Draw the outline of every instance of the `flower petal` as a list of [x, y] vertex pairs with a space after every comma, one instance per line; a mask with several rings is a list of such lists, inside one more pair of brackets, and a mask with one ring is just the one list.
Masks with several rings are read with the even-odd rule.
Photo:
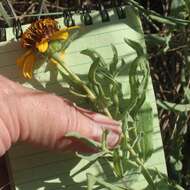
[[26, 63], [27, 67], [26, 65], [26, 70], [25, 75], [27, 76], [24, 76], [28, 79], [31, 79], [32, 78], [32, 74], [33, 74], [32, 70], [34, 63], [35, 62], [32, 62], [29, 64]]
[[29, 56], [31, 53], [32, 55], [32, 50], [29, 50], [27, 51], [20, 57], [16, 60], [16, 64], [21, 67], [23, 67], [24, 62], [28, 55]]
[[32, 69], [34, 64], [36, 60], [36, 58], [34, 54], [32, 53], [28, 55], [25, 59], [23, 63], [23, 65], [22, 72], [25, 78], [30, 79], [32, 78]]
[[36, 48], [37, 48], [39, 52], [43, 53], [47, 51], [48, 47], [48, 42], [46, 39], [45, 41], [37, 42], [36, 43]]

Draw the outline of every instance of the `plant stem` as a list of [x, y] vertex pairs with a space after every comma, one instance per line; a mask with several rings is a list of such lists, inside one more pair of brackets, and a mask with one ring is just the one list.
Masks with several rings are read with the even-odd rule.
[[110, 118], [112, 118], [112, 116], [108, 109], [109, 108], [104, 108], [103, 110], [106, 115]]
[[[57, 62], [59, 66], [59, 70], [64, 73], [65, 72], [70, 76], [72, 80], [84, 90], [87, 94], [86, 96], [87, 96], [94, 105], [96, 104], [96, 100], [97, 100], [96, 96], [94, 94], [84, 82], [74, 73], [67, 67], [66, 67], [64, 62], [60, 56], [59, 53], [55, 53], [50, 56]], [[105, 107], [104, 109], [103, 107], [103, 111], [108, 117], [112, 118], [112, 116], [107, 107]]]
[[86, 86], [84, 82], [80, 80], [80, 78], [67, 67], [65, 65], [59, 54], [60, 53], [55, 53], [51, 55], [53, 56], [51, 57], [55, 60], [56, 60], [60, 67], [60, 71], [62, 72], [66, 71], [74, 82], [81, 86], [83, 90], [87, 93], [88, 98], [93, 102], [96, 100], [96, 97], [90, 89]]
[[130, 145], [129, 143], [126, 143], [126, 147], [130, 153], [133, 158], [134, 156], [134, 159], [137, 165], [142, 169], [142, 173], [144, 177], [152, 189], [152, 190], [156, 190], [157, 189], [152, 178], [150, 172], [146, 169], [148, 168], [145, 168], [144, 164], [138, 156], [134, 150]]

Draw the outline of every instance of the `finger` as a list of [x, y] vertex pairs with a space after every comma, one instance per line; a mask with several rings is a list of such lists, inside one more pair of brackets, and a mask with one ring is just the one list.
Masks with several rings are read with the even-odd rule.
[[2, 119], [0, 117], [0, 157], [5, 154], [5, 153], [11, 146], [11, 138], [8, 130], [7, 129], [7, 128], [4, 123]]
[[18, 117], [21, 122], [20, 131], [21, 135], [20, 136], [22, 140], [46, 146], [57, 148], [57, 146], [62, 146], [61, 143], [66, 143], [62, 140], [66, 133], [71, 132], [77, 132], [83, 136], [92, 139], [96, 141], [101, 141], [103, 131], [106, 129], [110, 131], [108, 138], [108, 145], [111, 147], [115, 146], [119, 140], [120, 134], [121, 132], [120, 123], [110, 119], [105, 119], [105, 116], [100, 117], [99, 114], [96, 118], [96, 113], [92, 113], [93, 117], [89, 117], [89, 114], [84, 113], [80, 110], [74, 106], [67, 103], [63, 98], [48, 94], [37, 92], [39, 93], [30, 94], [20, 99], [19, 105], [17, 105], [18, 109]]
[[104, 114], [101, 114], [94, 112], [91, 111], [77, 106], [75, 105], [74, 105], [77, 110], [78, 111], [82, 114], [89, 118], [91, 120], [100, 125], [105, 129], [110, 130], [116, 133], [120, 134], [121, 132], [121, 122], [114, 120], [108, 117], [103, 115]]
[[109, 147], [112, 148], [119, 142], [121, 131], [121, 123], [108, 118], [100, 114], [83, 109], [75, 106], [69, 105], [71, 109], [69, 114], [70, 124], [67, 129], [68, 132], [73, 131], [75, 131], [81, 134], [81, 135], [99, 142], [103, 139], [102, 138], [103, 131], [108, 130], [109, 133], [107, 139], [108, 143], [107, 141]]
[[[7, 110], [4, 112], [1, 111], [1, 116], [6, 123], [5, 124], [11, 138], [12, 143], [16, 141], [19, 137], [20, 140], [30, 142], [34, 144], [38, 144], [52, 148], [67, 147], [69, 143], [63, 140], [66, 133], [71, 132], [77, 132], [86, 137], [97, 141], [101, 141], [102, 134], [105, 129], [109, 130], [110, 132], [108, 136], [108, 143], [110, 147], [115, 146], [119, 140], [119, 137], [121, 132], [120, 123], [101, 115], [78, 107], [68, 103], [65, 99], [54, 95], [32, 90], [25, 88], [20, 85], [3, 78], [3, 80], [8, 84], [3, 86], [2, 93], [4, 93], [3, 98], [3, 104], [1, 105], [1, 110]], [[7, 95], [7, 91], [3, 89], [8, 89], [8, 97]], [[0, 85], [2, 85], [1, 80], [0, 81]], [[2, 109], [3, 107], [7, 109]]]

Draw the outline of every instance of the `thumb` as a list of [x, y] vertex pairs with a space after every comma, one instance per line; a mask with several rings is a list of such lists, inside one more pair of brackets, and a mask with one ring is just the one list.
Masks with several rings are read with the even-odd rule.
[[1, 124], [0, 131], [0, 152], [1, 156], [10, 146], [10, 145], [18, 140], [25, 141], [55, 149], [63, 149], [67, 146], [72, 144], [72, 141], [65, 138], [65, 134], [69, 132], [77, 132], [86, 137], [97, 141], [101, 141], [102, 132], [104, 128], [110, 131], [108, 138], [108, 143], [111, 148], [117, 143], [121, 132], [120, 123], [110, 119], [104, 116], [78, 107], [64, 99], [55, 95], [29, 89], [23, 87], [0, 76], [0, 85], [1, 89], [0, 96], [0, 102], [1, 106], [0, 115], [0, 126]]

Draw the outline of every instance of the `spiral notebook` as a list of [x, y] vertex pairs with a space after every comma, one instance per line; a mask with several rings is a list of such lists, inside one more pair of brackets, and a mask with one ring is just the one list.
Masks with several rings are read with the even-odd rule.
[[[39, 148], [35, 148], [29, 145], [19, 143], [12, 147], [8, 154], [9, 159], [8, 160], [9, 172], [12, 189], [23, 190], [81, 190], [86, 189], [86, 173], [91, 173], [95, 175], [101, 176], [107, 181], [112, 181], [113, 177], [108, 167], [97, 162], [87, 170], [85, 168], [88, 162], [68, 153], [49, 151]], [[133, 60], [136, 54], [124, 41], [123, 38], [132, 39], [141, 43], [145, 48], [144, 38], [140, 20], [133, 8], [126, 6], [125, 9], [125, 18], [118, 18], [118, 14], [116, 10], [111, 8], [108, 10], [109, 16], [109, 21], [105, 22], [102, 22], [102, 18], [97, 10], [91, 12], [92, 22], [90, 25], [84, 25], [80, 15], [75, 14], [73, 17], [77, 25], [82, 25], [83, 29], [82, 35], [73, 42], [67, 50], [65, 56], [65, 60], [70, 63], [70, 69], [82, 76], [86, 74], [89, 68], [91, 61], [85, 56], [79, 53], [82, 50], [88, 48], [95, 48], [108, 62], [113, 57], [113, 53], [111, 49], [111, 43], [115, 45], [118, 51], [120, 56], [127, 55], [127, 61]], [[15, 63], [16, 58], [24, 52], [20, 48], [19, 43], [11, 40], [13, 38], [12, 27], [5, 30], [7, 41], [0, 44], [0, 57], [2, 61], [0, 67], [0, 74], [3, 75], [28, 87], [57, 93], [59, 95], [65, 95], [59, 85], [54, 81], [49, 82], [50, 74], [48, 71], [44, 72], [46, 67], [41, 67], [35, 74], [36, 78], [35, 80], [27, 81], [20, 77], [19, 71]], [[156, 168], [162, 173], [167, 174], [166, 170], [164, 154], [157, 115], [157, 111], [151, 79], [150, 78], [147, 94], [147, 101], [151, 104], [154, 111], [154, 153], [148, 161], [147, 164], [150, 168]], [[137, 190], [145, 189], [147, 184], [143, 177], [137, 173], [130, 172], [126, 179], [122, 183]], [[127, 83], [127, 76], [122, 76], [121, 80], [123, 84]], [[57, 19], [62, 26], [63, 24], [63, 18]], [[125, 93], [128, 93], [127, 87], [124, 88]], [[100, 186], [95, 189], [102, 189]], [[23, 25], [23, 29], [28, 27]]]

